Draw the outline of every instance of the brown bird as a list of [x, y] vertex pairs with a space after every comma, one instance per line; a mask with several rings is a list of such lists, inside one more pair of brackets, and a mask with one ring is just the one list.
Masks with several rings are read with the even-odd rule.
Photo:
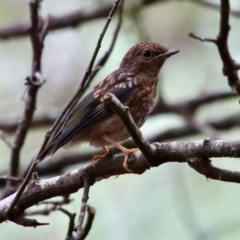
[[[119, 99], [121, 103], [128, 107], [133, 118], [137, 126], [141, 127], [144, 123], [152, 110], [155, 101], [158, 81], [158, 74], [166, 59], [180, 51], [168, 49], [157, 43], [148, 41], [138, 44], [134, 46], [127, 52], [122, 61], [119, 68], [106, 77], [102, 82], [95, 86], [94, 90], [90, 93], [74, 108], [69, 117], [66, 124], [48, 143], [44, 151], [38, 157], [39, 161], [43, 159], [48, 155], [52, 155], [60, 148], [64, 146], [68, 146], [79, 143], [86, 142], [95, 147], [101, 147], [105, 154], [110, 154], [107, 146], [114, 145], [125, 154], [124, 164], [124, 168], [129, 171], [127, 161], [130, 155], [139, 149], [127, 149], [118, 143], [130, 137], [130, 136], [122, 121], [103, 100], [103, 96], [107, 93], [112, 93]], [[93, 157], [93, 160], [98, 160], [104, 157], [105, 155], [98, 155]]]

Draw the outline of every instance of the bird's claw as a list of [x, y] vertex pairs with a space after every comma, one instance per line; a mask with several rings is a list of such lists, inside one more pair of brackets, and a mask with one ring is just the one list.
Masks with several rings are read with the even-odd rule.
[[139, 151], [139, 149], [137, 148], [134, 148], [130, 149], [126, 149], [128, 150], [124, 152], [125, 156], [123, 164], [124, 169], [129, 172], [133, 172], [133, 170], [129, 169], [128, 160], [132, 153], [133, 154], [135, 152]]

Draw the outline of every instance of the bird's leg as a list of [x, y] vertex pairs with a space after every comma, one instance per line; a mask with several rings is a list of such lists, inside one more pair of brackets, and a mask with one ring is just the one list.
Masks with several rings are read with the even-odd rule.
[[106, 135], [102, 136], [102, 138], [103, 139], [109, 143], [113, 145], [123, 152], [125, 155], [123, 166], [128, 172], [132, 172], [131, 171], [128, 167], [128, 165], [127, 161], [131, 154], [137, 151], [139, 151], [139, 149], [138, 148], [134, 148], [130, 149], [126, 148], [120, 144], [110, 138]]
[[94, 163], [94, 162], [99, 160], [103, 158], [110, 153], [110, 150], [104, 146], [102, 148], [105, 154], [99, 155], [95, 155], [92, 159], [92, 163]]

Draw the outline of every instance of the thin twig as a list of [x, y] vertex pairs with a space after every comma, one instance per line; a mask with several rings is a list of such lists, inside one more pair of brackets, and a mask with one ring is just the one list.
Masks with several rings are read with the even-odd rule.
[[45, 226], [50, 224], [48, 223], [41, 223], [34, 219], [29, 219], [24, 217], [20, 217], [18, 218], [14, 218], [12, 221], [19, 225], [26, 227], [33, 227], [35, 228], [39, 226]]
[[69, 195], [67, 196], [63, 196], [62, 200], [56, 201], [47, 201], [39, 202], [37, 205], [37, 206], [44, 205], [44, 208], [38, 209], [34, 208], [34, 209], [27, 210], [24, 212], [24, 216], [41, 215], [48, 215], [52, 212], [60, 209], [61, 207], [62, 206], [68, 204], [73, 200], [69, 199]]
[[91, 229], [92, 225], [95, 215], [96, 212], [95, 209], [89, 206], [87, 206], [87, 211], [88, 215], [87, 216], [87, 220], [85, 225], [82, 231], [79, 235], [79, 237], [77, 234], [76, 239], [78, 240], [82, 240], [86, 238], [88, 234]]
[[223, 169], [215, 167], [211, 164], [211, 160], [208, 158], [200, 158], [196, 157], [194, 158], [190, 158], [188, 161], [189, 166], [193, 168], [194, 170], [203, 175], [206, 176], [207, 179], [212, 179], [230, 182], [236, 182], [237, 177], [239, 180], [240, 176], [240, 172]]
[[22, 182], [23, 180], [23, 179], [15, 177], [11, 177], [7, 175], [0, 175], [0, 180], [9, 180], [13, 181]]
[[[34, 116], [32, 123], [30, 127], [31, 129], [36, 128], [38, 128], [42, 126], [48, 126], [53, 124], [59, 114], [59, 113], [50, 112], [39, 116]], [[19, 122], [19, 118], [5, 118], [7, 119], [2, 119], [0, 122], [0, 129], [8, 133], [14, 133], [16, 130], [18, 126]]]
[[84, 219], [87, 206], [87, 202], [89, 198], [90, 182], [90, 180], [87, 174], [83, 173], [82, 179], [84, 183], [83, 188], [83, 194], [81, 206], [78, 222], [76, 227], [75, 228], [76, 232], [77, 230], [77, 235], [81, 235], [80, 234], [82, 231], [83, 230], [82, 227]]
[[67, 233], [66, 240], [72, 240], [74, 239], [72, 235], [73, 235], [74, 227], [74, 223], [76, 215], [74, 212], [73, 214], [66, 210], [67, 209], [59, 208], [59, 212], [60, 211], [67, 215], [69, 218], [68, 232]]
[[198, 40], [202, 42], [208, 42], [217, 43], [217, 39], [210, 38], [206, 38], [195, 35], [192, 31], [190, 34], [189, 32], [189, 36], [194, 39]]
[[7, 137], [1, 129], [0, 130], [0, 137], [5, 144], [11, 149], [12, 149], [12, 144], [8, 141]]
[[113, 35], [111, 43], [108, 49], [104, 55], [97, 63], [95, 68], [97, 69], [97, 70], [93, 72], [89, 78], [88, 83], [93, 79], [100, 69], [100, 67], [104, 66], [108, 59], [115, 45], [118, 35], [120, 29], [122, 24], [122, 20], [123, 10], [124, 0], [121, 0], [120, 4], [119, 5], [118, 22], [118, 23], [114, 32]]

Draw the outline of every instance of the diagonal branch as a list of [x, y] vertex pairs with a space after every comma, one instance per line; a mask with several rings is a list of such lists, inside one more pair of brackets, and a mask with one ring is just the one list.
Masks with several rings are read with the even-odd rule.
[[143, 138], [143, 136], [141, 132], [135, 123], [129, 111], [128, 107], [123, 106], [119, 100], [112, 94], [111, 93], [107, 93], [104, 97], [104, 101], [108, 104], [109, 104], [112, 109], [118, 114], [131, 136], [136, 145], [137, 145], [146, 158], [147, 159], [154, 158], [155, 156], [155, 149], [149, 144], [147, 140]]
[[94, 77], [95, 77], [98, 72], [100, 68], [100, 67], [104, 66], [108, 59], [115, 45], [122, 23], [122, 19], [123, 11], [124, 0], [121, 0], [119, 5], [118, 22], [118, 23], [114, 32], [113, 35], [112, 41], [108, 49], [104, 55], [98, 62], [95, 67], [96, 71], [95, 71], [89, 76], [88, 83], [86, 83], [86, 84], [88, 88], [89, 84]]

